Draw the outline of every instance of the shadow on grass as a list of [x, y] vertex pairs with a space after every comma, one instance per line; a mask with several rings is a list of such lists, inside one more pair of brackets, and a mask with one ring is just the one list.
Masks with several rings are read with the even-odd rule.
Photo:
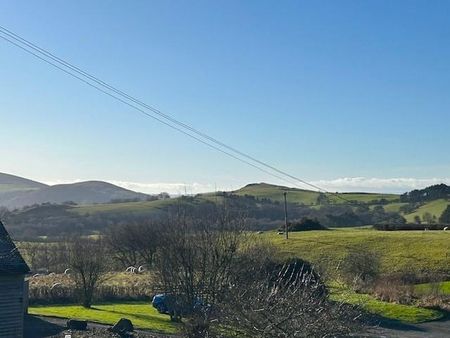
[[170, 324], [174, 324], [174, 323], [167, 319], [157, 317], [151, 314], [147, 314], [133, 313], [120, 311], [105, 309], [103, 309], [95, 307], [91, 307], [91, 309], [107, 313], [112, 313], [121, 315], [130, 319], [134, 318], [146, 321], [153, 322], [156, 324], [163, 324], [165, 325]]

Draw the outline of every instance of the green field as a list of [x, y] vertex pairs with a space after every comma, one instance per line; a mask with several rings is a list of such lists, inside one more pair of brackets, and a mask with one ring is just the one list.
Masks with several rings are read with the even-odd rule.
[[[267, 198], [276, 201], [281, 202], [284, 200], [283, 193], [288, 191], [288, 201], [291, 203], [295, 203], [308, 205], [312, 205], [316, 204], [319, 193], [315, 191], [292, 188], [288, 188], [281, 186], [272, 185], [270, 184], [261, 183], [259, 184], [250, 184], [234, 192], [234, 194], [242, 196], [249, 195], [259, 198]], [[336, 196], [336, 194], [331, 194], [327, 193], [326, 195], [332, 203], [346, 203], [346, 200], [363, 202], [365, 203], [373, 201], [373, 200], [386, 199], [390, 201], [398, 199], [398, 195], [390, 194], [355, 193], [341, 193], [338, 195], [345, 199], [342, 199]]]
[[331, 292], [331, 299], [337, 301], [353, 304], [359, 306], [368, 312], [374, 314], [381, 316], [385, 318], [413, 324], [418, 323], [435, 320], [439, 319], [443, 317], [443, 313], [439, 311], [430, 309], [421, 308], [414, 306], [391, 303], [381, 301], [370, 295], [364, 294], [358, 294], [349, 290], [345, 287], [334, 285], [336, 286], [330, 288]]
[[439, 199], [437, 200], [431, 201], [418, 208], [415, 212], [408, 214], [404, 215], [408, 222], [414, 222], [414, 216], [418, 216], [422, 218], [424, 213], [428, 212], [432, 215], [434, 215], [438, 218], [439, 218], [445, 209], [450, 203], [450, 202], [443, 199]]
[[140, 302], [126, 302], [122, 303], [112, 303], [108, 304], [94, 305], [90, 310], [77, 305], [32, 306], [29, 307], [29, 313], [35, 315], [50, 316], [54, 317], [80, 319], [105, 324], [113, 325], [121, 318], [126, 318], [130, 319], [136, 328], [147, 329], [155, 332], [168, 333], [173, 333], [177, 332], [177, 326], [171, 322], [168, 315], [160, 314], [148, 303]]
[[[290, 233], [287, 242], [282, 235], [272, 232], [265, 232], [262, 236], [280, 248], [282, 255], [286, 257], [298, 257], [322, 266], [329, 272], [337, 270], [340, 262], [350, 250], [366, 250], [370, 252], [375, 252], [380, 256], [381, 272], [387, 274], [402, 272], [410, 272], [418, 274], [437, 274], [450, 271], [450, 233], [434, 231], [402, 231], [384, 232], [366, 228], [347, 228], [324, 231], [313, 231]], [[403, 305], [381, 301], [370, 295], [364, 294], [358, 294], [341, 285], [331, 282], [331, 299], [358, 305], [369, 312], [386, 318], [408, 323], [416, 323], [438, 319], [443, 316], [442, 312], [408, 305]], [[449, 286], [450, 282], [444, 282], [442, 287], [445, 291]], [[431, 286], [427, 284], [416, 288], [425, 290]]]
[[415, 286], [415, 291], [419, 294], [428, 294], [432, 293], [433, 289], [437, 289], [436, 290], [439, 294], [446, 295], [450, 296], [450, 281], [446, 281], [446, 282], [433, 283], [429, 283], [419, 284]]
[[450, 232], [436, 231], [394, 231], [390, 232], [380, 231], [364, 228], [346, 228], [324, 231], [314, 231], [290, 233], [290, 239], [285, 242], [284, 237], [273, 232], [268, 232], [261, 235], [275, 244], [285, 256], [299, 257], [317, 264], [326, 261], [329, 266], [337, 267], [341, 259], [351, 250], [366, 250], [376, 252], [380, 255], [382, 273], [390, 273], [407, 271], [418, 273], [437, 273], [450, 269]]

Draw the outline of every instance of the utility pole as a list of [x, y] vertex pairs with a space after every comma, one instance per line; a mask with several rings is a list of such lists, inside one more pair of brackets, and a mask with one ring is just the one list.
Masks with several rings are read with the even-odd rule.
[[287, 192], [284, 192], [284, 202], [285, 220], [285, 239], [288, 240], [288, 224], [287, 207]]

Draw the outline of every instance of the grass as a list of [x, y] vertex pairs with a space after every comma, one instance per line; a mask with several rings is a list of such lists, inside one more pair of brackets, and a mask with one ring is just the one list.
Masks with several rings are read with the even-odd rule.
[[15, 184], [4, 183], [0, 184], [0, 193], [12, 192], [25, 191], [29, 191], [38, 190], [38, 188], [32, 187], [25, 185], [19, 184]]
[[365, 310], [370, 313], [378, 315], [388, 319], [400, 321], [405, 323], [409, 323], [413, 324], [435, 320], [439, 319], [443, 317], [443, 313], [439, 311], [430, 309], [420, 308], [415, 306], [390, 303], [378, 300], [371, 295], [355, 293], [341, 286], [335, 286], [331, 288], [331, 299], [337, 301], [358, 305]]
[[[265, 232], [262, 236], [275, 244], [286, 257], [299, 257], [323, 266], [327, 269], [337, 269], [341, 260], [350, 250], [363, 250], [374, 251], [380, 255], [381, 267], [381, 273], [411, 272], [419, 274], [424, 273], [438, 273], [450, 267], [450, 249], [448, 245], [450, 238], [450, 234], [442, 232], [426, 231], [402, 231], [384, 232], [366, 228], [345, 228], [326, 231], [314, 231], [291, 233], [288, 242], [283, 237], [273, 232]], [[442, 317], [442, 313], [438, 311], [407, 305], [398, 304], [381, 301], [370, 295], [364, 294], [358, 294], [342, 286], [331, 285], [331, 299], [359, 305], [369, 312], [386, 318], [408, 323], [416, 323], [438, 319]], [[443, 287], [446, 289], [450, 286], [445, 282]]]
[[415, 292], [419, 294], [428, 294], [432, 293], [434, 288], [437, 288], [437, 290], [440, 294], [445, 295], [450, 295], [450, 281], [446, 281], [446, 282], [433, 283], [429, 283], [419, 284], [415, 286]]
[[130, 319], [136, 328], [145, 329], [157, 332], [166, 333], [173, 333], [177, 332], [177, 325], [171, 322], [169, 316], [158, 313], [149, 303], [141, 302], [124, 302], [122, 303], [111, 303], [95, 305], [88, 309], [78, 305], [64, 305], [42, 306], [29, 306], [29, 313], [35, 315], [49, 316], [63, 318], [70, 318], [90, 321], [105, 324], [113, 325], [121, 318], [126, 318]]
[[[274, 201], [283, 202], [284, 200], [283, 193], [287, 191], [288, 193], [288, 199], [290, 203], [295, 203], [308, 205], [312, 205], [316, 204], [319, 193], [314, 191], [293, 188], [289, 188], [263, 183], [258, 184], [250, 184], [234, 192], [237, 195], [251, 195], [260, 198], [267, 198]], [[366, 203], [374, 200], [385, 199], [392, 201], [398, 199], [398, 195], [390, 194], [362, 193], [341, 193], [340, 195], [347, 200], [353, 200]], [[346, 201], [339, 198], [334, 194], [327, 194], [327, 195], [332, 203], [346, 203]]]
[[385, 211], [388, 212], [400, 212], [400, 208], [403, 206], [408, 204], [409, 203], [394, 202], [396, 203], [391, 203], [383, 206]]
[[444, 199], [439, 199], [427, 203], [420, 207], [414, 212], [409, 214], [404, 215], [408, 222], [414, 222], [414, 217], [419, 215], [422, 219], [424, 213], [428, 212], [432, 215], [434, 215], [438, 218], [439, 218], [445, 209], [450, 203], [450, 202]]
[[396, 231], [388, 232], [356, 228], [345, 228], [326, 231], [314, 231], [291, 233], [289, 240], [285, 241], [283, 236], [278, 235], [274, 232], [267, 232], [262, 235], [279, 247], [283, 255], [290, 257], [299, 257], [317, 264], [325, 261], [332, 267], [337, 267], [341, 259], [351, 250], [365, 250], [377, 252], [380, 256], [382, 273], [391, 273], [407, 271], [419, 274], [425, 272], [438, 273], [450, 266], [450, 233], [441, 231]]

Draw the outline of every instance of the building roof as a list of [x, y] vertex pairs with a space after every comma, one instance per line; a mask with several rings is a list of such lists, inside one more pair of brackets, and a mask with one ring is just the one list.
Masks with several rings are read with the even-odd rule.
[[2, 224], [0, 220], [0, 275], [9, 274], [27, 274], [30, 270], [17, 248], [11, 239], [3, 224]]

